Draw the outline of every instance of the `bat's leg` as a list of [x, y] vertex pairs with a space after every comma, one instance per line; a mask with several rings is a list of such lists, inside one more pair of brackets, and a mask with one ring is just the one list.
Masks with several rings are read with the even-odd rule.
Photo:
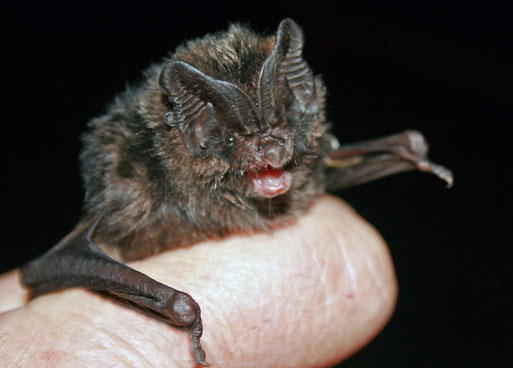
[[57, 290], [75, 287], [82, 287], [93, 290], [107, 292], [143, 310], [147, 313], [172, 325], [184, 328], [189, 331], [191, 337], [194, 356], [198, 364], [203, 365], [205, 360], [205, 355], [200, 344], [200, 338], [202, 334], [202, 326], [200, 308], [191, 296], [160, 283], [143, 274], [108, 257], [95, 243], [89, 239], [99, 219], [94, 224], [70, 236], [60, 245], [41, 257], [23, 266], [21, 270], [23, 283], [30, 289], [31, 295], [35, 296]]
[[388, 175], [416, 169], [434, 174], [447, 182], [448, 187], [452, 186], [453, 180], [452, 172], [444, 167], [431, 162], [427, 158], [428, 146], [422, 134], [416, 131], [406, 131], [402, 133], [373, 140], [345, 145], [328, 152], [327, 163], [333, 169], [328, 172], [328, 190], [338, 190], [371, 181]]

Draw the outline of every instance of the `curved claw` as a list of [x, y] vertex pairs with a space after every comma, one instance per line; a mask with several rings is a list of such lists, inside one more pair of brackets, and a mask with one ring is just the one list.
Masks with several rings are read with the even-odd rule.
[[454, 180], [452, 171], [448, 169], [443, 166], [439, 165], [427, 160], [421, 160], [417, 162], [416, 167], [421, 171], [431, 173], [443, 180], [447, 183], [447, 188], [451, 188], [453, 186]]

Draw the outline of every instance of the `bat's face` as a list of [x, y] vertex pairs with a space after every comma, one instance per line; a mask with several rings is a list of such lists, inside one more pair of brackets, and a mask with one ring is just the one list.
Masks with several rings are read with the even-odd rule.
[[[252, 46], [250, 40], [232, 57], [223, 57], [214, 68], [202, 60], [195, 65], [180, 59], [172, 61], [165, 65], [160, 76], [160, 85], [170, 102], [170, 110], [164, 116], [166, 124], [179, 130], [190, 157], [199, 159], [220, 158], [230, 166], [227, 175], [233, 175], [232, 185], [236, 182], [240, 184], [238, 189], [247, 197], [270, 198], [286, 193], [304, 179], [295, 176], [294, 170], [315, 156], [318, 140], [321, 134], [321, 102], [317, 90], [319, 86], [306, 62], [302, 59], [303, 37], [301, 30], [292, 20], [287, 19], [281, 22], [275, 40], [262, 38], [254, 40], [260, 42], [260, 47]], [[227, 60], [238, 65], [229, 67], [230, 71], [223, 72], [223, 63]], [[238, 77], [234, 77], [235, 72], [245, 68]]]

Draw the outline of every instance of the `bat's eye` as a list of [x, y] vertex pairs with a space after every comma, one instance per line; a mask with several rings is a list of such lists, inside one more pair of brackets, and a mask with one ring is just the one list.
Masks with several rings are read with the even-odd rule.
[[234, 137], [230, 136], [228, 136], [227, 138], [226, 136], [225, 142], [227, 146], [232, 147], [235, 145], [235, 141], [236, 141]]

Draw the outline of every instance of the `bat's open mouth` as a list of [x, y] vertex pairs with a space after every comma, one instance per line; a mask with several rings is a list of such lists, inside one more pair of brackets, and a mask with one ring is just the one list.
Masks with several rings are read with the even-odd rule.
[[255, 192], [260, 196], [266, 198], [271, 198], [285, 193], [289, 190], [291, 183], [291, 174], [282, 168], [275, 168], [268, 166], [259, 171], [248, 172], [248, 175], [252, 182]]

